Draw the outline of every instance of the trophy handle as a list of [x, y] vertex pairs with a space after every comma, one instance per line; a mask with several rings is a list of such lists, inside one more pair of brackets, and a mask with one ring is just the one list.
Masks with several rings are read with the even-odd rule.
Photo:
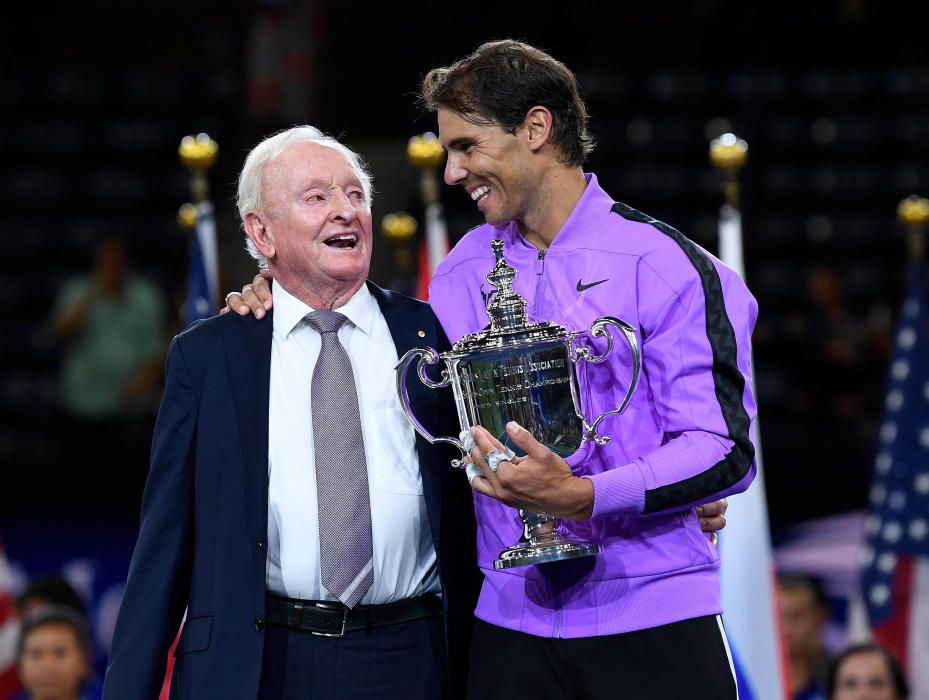
[[[430, 388], [437, 389], [446, 387], [450, 385], [450, 378], [447, 369], [443, 369], [440, 381], [436, 382], [430, 379], [425, 372], [425, 365], [435, 365], [440, 360], [438, 352], [429, 346], [424, 348], [414, 348], [406, 352], [395, 367], [397, 392], [404, 412], [416, 432], [431, 444], [444, 443], [453, 445], [459, 449], [463, 458], [467, 453], [464, 444], [455, 437], [435, 437], [424, 427], [414, 414], [410, 405], [406, 379], [411, 364], [415, 358], [419, 357], [417, 368], [417, 373], [422, 383]], [[452, 460], [452, 466], [456, 468], [462, 468], [466, 465], [460, 460]]]
[[607, 342], [607, 348], [601, 355], [593, 355], [589, 347], [572, 345], [573, 355], [572, 359], [576, 364], [582, 361], [597, 363], [604, 361], [611, 353], [613, 349], [613, 335], [607, 330], [607, 326], [613, 325], [621, 331], [632, 352], [633, 366], [633, 372], [629, 387], [619, 407], [601, 414], [592, 424], [588, 424], [587, 419], [581, 416], [584, 428], [583, 444], [590, 440], [594, 440], [599, 445], [603, 445], [610, 441], [611, 436], [598, 436], [597, 428], [602, 420], [607, 416], [620, 414], [626, 410], [638, 384], [641, 368], [641, 360], [639, 347], [635, 332], [635, 328], [618, 318], [606, 316], [598, 319], [591, 325], [589, 333], [594, 337], [606, 336]]

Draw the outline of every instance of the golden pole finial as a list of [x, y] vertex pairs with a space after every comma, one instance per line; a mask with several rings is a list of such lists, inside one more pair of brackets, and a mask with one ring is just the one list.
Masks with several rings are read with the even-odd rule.
[[748, 159], [748, 145], [746, 141], [739, 138], [733, 133], [726, 133], [711, 141], [709, 152], [710, 160], [713, 166], [722, 171], [726, 179], [724, 185], [724, 191], [727, 203], [734, 208], [738, 209], [739, 184], [737, 178], [740, 169], [744, 166]]
[[445, 152], [437, 136], [431, 132], [426, 133], [412, 137], [409, 141], [407, 149], [407, 155], [410, 163], [417, 168], [435, 169], [443, 163]]
[[925, 230], [929, 217], [929, 200], [913, 194], [900, 201], [897, 208], [898, 218], [909, 230], [908, 242], [909, 252], [913, 259], [920, 259], [924, 253], [925, 239]]
[[205, 133], [195, 135], [188, 135], [183, 138], [178, 148], [179, 161], [191, 171], [190, 189], [195, 203], [206, 201], [209, 196], [209, 187], [205, 172], [215, 164], [218, 151], [218, 144]]
[[421, 171], [420, 182], [420, 190], [423, 203], [427, 206], [432, 203], [437, 202], [439, 198], [439, 183], [437, 175], [437, 171], [445, 159], [445, 152], [437, 136], [431, 132], [427, 132], [413, 137], [408, 141], [407, 152], [408, 162]]
[[415, 219], [407, 213], [401, 211], [385, 215], [382, 220], [382, 233], [389, 241], [401, 243], [410, 241], [417, 231], [418, 225]]
[[398, 211], [384, 216], [381, 225], [382, 235], [393, 245], [397, 264], [404, 276], [413, 270], [413, 255], [411, 244], [417, 231], [418, 225], [416, 220], [406, 212]]
[[179, 225], [186, 230], [191, 230], [196, 226], [198, 215], [196, 206], [189, 202], [188, 202], [181, 205], [178, 212], [177, 219]]

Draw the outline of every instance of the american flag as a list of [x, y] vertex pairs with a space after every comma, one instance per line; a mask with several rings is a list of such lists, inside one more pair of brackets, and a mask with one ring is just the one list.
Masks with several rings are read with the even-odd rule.
[[865, 527], [866, 542], [862, 552], [861, 588], [873, 637], [893, 651], [911, 677], [915, 697], [929, 697], [929, 672], [926, 662], [929, 657], [929, 337], [925, 279], [925, 262], [914, 265], [909, 292], [903, 304], [895, 337], [895, 346], [888, 379], [883, 421], [881, 426]]
[[16, 649], [19, 633], [19, 623], [15, 609], [10, 572], [3, 547], [0, 542], [0, 700], [7, 700], [15, 695], [20, 689], [16, 664]]

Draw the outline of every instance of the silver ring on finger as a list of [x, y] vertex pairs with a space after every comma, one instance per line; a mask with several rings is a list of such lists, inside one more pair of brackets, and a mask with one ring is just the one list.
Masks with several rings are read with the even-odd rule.
[[473, 482], [475, 478], [485, 478], [483, 474], [479, 468], [472, 462], [465, 465], [466, 477], [467, 475], [469, 486]]
[[466, 453], [470, 455], [471, 451], [476, 447], [476, 442], [473, 436], [469, 430], [462, 430], [459, 435], [459, 439], [463, 444], [464, 449]]
[[229, 306], [229, 298], [235, 295], [239, 295], [239, 292], [234, 291], [229, 293], [225, 296], [224, 302], [225, 301], [225, 306]]
[[485, 455], [485, 459], [491, 471], [497, 473], [500, 463], [504, 461], [510, 461], [515, 457], [515, 453], [511, 450], [507, 449], [506, 451], [492, 450]]

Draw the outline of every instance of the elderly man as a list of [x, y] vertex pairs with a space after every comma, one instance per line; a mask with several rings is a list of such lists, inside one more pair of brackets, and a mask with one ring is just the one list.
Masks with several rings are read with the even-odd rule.
[[[251, 251], [275, 274], [276, 309], [270, 324], [231, 314], [203, 321], [175, 338], [169, 351], [166, 387], [154, 435], [151, 469], [143, 500], [141, 527], [115, 632], [103, 695], [109, 700], [157, 698], [167, 652], [186, 610], [172, 681], [172, 698], [438, 698], [449, 693], [447, 657], [464, 665], [476, 578], [470, 489], [447, 468], [450, 455], [415, 436], [398, 403], [392, 369], [404, 351], [423, 342], [447, 347], [447, 340], [428, 306], [366, 283], [372, 248], [371, 181], [356, 153], [310, 126], [285, 130], [261, 143], [248, 155], [239, 180], [238, 206]], [[413, 381], [409, 391], [418, 413], [441, 425], [453, 421], [453, 407]]]
[[[484, 456], [492, 451], [508, 454], [495, 437], [476, 427], [473, 457], [482, 474], [473, 480], [478, 528], [478, 554], [484, 582], [476, 614], [469, 692], [473, 697], [550, 698], [736, 698], [736, 685], [721, 620], [718, 553], [701, 530], [708, 507], [697, 505], [746, 489], [755, 475], [754, 450], [749, 437], [755, 406], [750, 387], [750, 338], [758, 307], [738, 276], [674, 229], [616, 201], [581, 167], [594, 145], [572, 71], [546, 53], [517, 41], [482, 44], [471, 56], [425, 76], [422, 93], [426, 107], [437, 112], [440, 138], [448, 153], [445, 181], [464, 188], [488, 223], [467, 233], [436, 271], [430, 287], [430, 303], [452, 342], [487, 325], [485, 274], [493, 267], [492, 240], [503, 240], [505, 259], [520, 272], [513, 286], [528, 301], [530, 318], [585, 329], [598, 317], [615, 316], [635, 325], [643, 361], [643, 379], [625, 414], [608, 424], [613, 440], [603, 447], [589, 443], [565, 461], [516, 424], [508, 425], [509, 441], [525, 454], [489, 466]], [[604, 544], [600, 556], [571, 562], [495, 570], [492, 563], [514, 534], [514, 506], [561, 516], [568, 531]], [[587, 370], [584, 414], [596, 416], [617, 406], [628, 381], [629, 369], [616, 354]], [[267, 298], [262, 281], [256, 280], [257, 293], [243, 300], [248, 305]]]

